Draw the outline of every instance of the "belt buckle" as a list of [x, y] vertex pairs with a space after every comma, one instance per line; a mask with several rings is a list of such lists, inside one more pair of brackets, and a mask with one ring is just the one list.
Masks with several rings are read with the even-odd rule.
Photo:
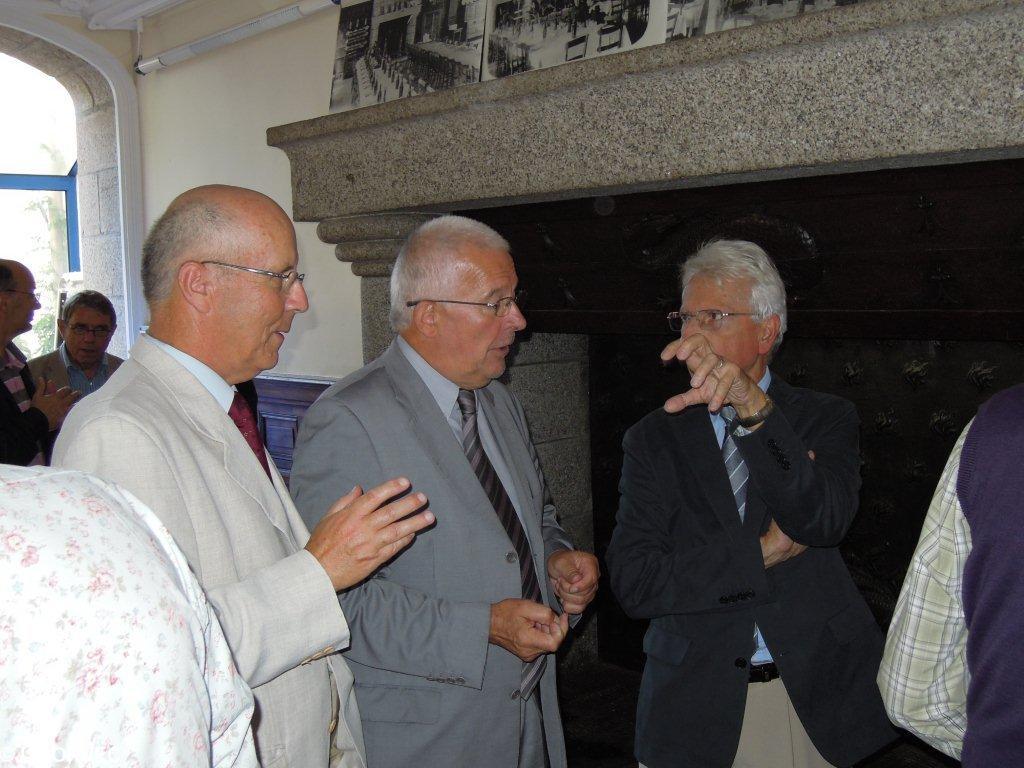
[[750, 665], [749, 682], [754, 683], [766, 683], [779, 677], [778, 669], [773, 661], [765, 664], [754, 665]]

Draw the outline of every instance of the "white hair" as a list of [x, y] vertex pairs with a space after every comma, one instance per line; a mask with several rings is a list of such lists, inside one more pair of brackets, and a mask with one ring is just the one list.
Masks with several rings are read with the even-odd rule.
[[755, 320], [762, 321], [775, 314], [780, 318], [779, 332], [772, 349], [773, 355], [781, 343], [787, 327], [786, 295], [785, 286], [773, 261], [761, 247], [751, 242], [738, 240], [713, 240], [706, 243], [686, 260], [681, 269], [681, 286], [683, 295], [692, 280], [699, 275], [707, 277], [719, 285], [725, 280], [749, 280], [751, 284], [749, 302]]
[[408, 327], [412, 317], [412, 308], [407, 306], [407, 302], [425, 299], [445, 299], [456, 281], [458, 271], [464, 264], [460, 251], [468, 245], [482, 249], [509, 252], [509, 244], [502, 236], [483, 223], [462, 216], [446, 215], [431, 220], [419, 226], [408, 238], [399, 251], [390, 279], [390, 322], [393, 330], [399, 332]]

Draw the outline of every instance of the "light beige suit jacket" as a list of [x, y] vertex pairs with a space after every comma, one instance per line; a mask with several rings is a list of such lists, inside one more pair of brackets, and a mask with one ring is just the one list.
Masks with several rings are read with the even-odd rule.
[[[58, 389], [69, 385], [69, 376], [59, 350], [37, 357], [27, 362], [34, 381], [42, 375]], [[113, 374], [124, 360], [115, 355], [105, 354], [108, 370], [108, 376]]]
[[[53, 464], [92, 472], [132, 492], [155, 511], [180, 546], [217, 613], [240, 672], [253, 688], [257, 704], [254, 724], [258, 755], [264, 768], [335, 766], [365, 768], [361, 727], [348, 668], [338, 653], [349, 641], [349, 629], [328, 575], [303, 547], [309, 536], [275, 468], [271, 482], [232, 421], [205, 387], [178, 362], [143, 335], [128, 360], [103, 387], [70, 412], [56, 445]], [[340, 700], [340, 718], [334, 708]]]

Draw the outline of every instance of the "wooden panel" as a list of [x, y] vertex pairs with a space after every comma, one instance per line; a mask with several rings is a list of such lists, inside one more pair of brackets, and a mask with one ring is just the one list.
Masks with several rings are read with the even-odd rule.
[[524, 311], [533, 331], [661, 334], [665, 312], [679, 308], [678, 264], [711, 237], [732, 237], [759, 242], [777, 262], [789, 289], [793, 336], [812, 337], [1024, 340], [1020, 298], [1024, 293], [1024, 161], [1016, 160], [850, 174], [575, 200], [466, 212], [498, 229], [511, 243], [522, 287], [529, 293]]
[[255, 382], [258, 399], [259, 424], [269, 453], [287, 482], [290, 475], [294, 447], [300, 421], [306, 410], [330, 384], [326, 382], [311, 382], [280, 379], [256, 378]]

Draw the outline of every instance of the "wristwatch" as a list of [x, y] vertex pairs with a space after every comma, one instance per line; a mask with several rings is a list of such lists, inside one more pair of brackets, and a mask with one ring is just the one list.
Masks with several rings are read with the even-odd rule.
[[765, 403], [760, 409], [749, 416], [744, 418], [738, 416], [734, 419], [735, 423], [744, 428], [749, 429], [762, 423], [774, 411], [774, 404], [770, 397], [765, 394]]

